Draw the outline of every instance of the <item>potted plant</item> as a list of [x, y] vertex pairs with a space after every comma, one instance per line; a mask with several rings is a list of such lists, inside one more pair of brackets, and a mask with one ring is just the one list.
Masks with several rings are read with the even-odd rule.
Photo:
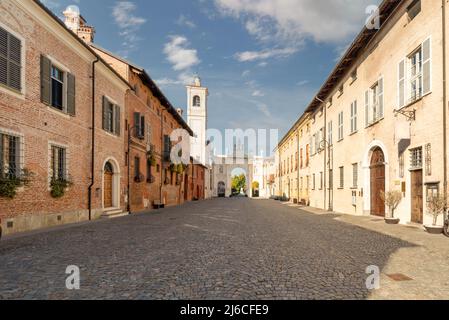
[[447, 204], [447, 200], [445, 196], [441, 195], [434, 195], [429, 198], [427, 203], [428, 213], [433, 218], [432, 225], [426, 225], [424, 226], [428, 233], [433, 234], [439, 234], [443, 233], [443, 226], [438, 224], [438, 218], [443, 215]]
[[395, 212], [397, 208], [402, 200], [402, 193], [399, 191], [392, 191], [386, 192], [386, 193], [382, 191], [380, 195], [382, 200], [384, 203], [389, 209], [389, 216], [385, 218], [385, 222], [388, 224], [399, 224], [400, 220], [401, 219], [395, 218]]
[[27, 169], [23, 169], [18, 175], [6, 175], [0, 176], [0, 197], [9, 199], [13, 199], [17, 194], [19, 188], [28, 186], [32, 179], [34, 175], [32, 172]]
[[59, 178], [53, 178], [51, 179], [50, 188], [50, 193], [53, 198], [57, 199], [61, 198], [65, 195], [66, 189], [67, 189], [74, 184], [70, 181], [70, 179], [63, 178], [57, 179]]

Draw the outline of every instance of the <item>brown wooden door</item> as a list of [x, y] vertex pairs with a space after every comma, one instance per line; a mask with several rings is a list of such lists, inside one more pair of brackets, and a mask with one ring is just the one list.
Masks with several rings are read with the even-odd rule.
[[104, 207], [107, 208], [111, 208], [113, 205], [112, 195], [113, 185], [113, 172], [109, 170], [105, 170], [104, 177]]
[[385, 205], [381, 198], [381, 193], [385, 191], [385, 160], [383, 152], [379, 147], [373, 151], [370, 170], [371, 174], [371, 214], [376, 216], [385, 217]]
[[411, 171], [411, 196], [412, 218], [412, 222], [422, 224], [423, 222], [423, 170]]

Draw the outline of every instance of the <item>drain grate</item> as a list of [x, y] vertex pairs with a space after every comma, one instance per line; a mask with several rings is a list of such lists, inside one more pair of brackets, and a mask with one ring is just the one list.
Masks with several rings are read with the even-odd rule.
[[386, 275], [394, 281], [399, 282], [410, 281], [414, 280], [413, 279], [403, 274], [389, 274], [391, 275]]

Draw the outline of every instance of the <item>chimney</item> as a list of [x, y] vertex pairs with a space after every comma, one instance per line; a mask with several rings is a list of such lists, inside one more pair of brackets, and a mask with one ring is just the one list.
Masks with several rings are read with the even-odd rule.
[[183, 109], [179, 108], [176, 110], [178, 114], [182, 117], [183, 115]]
[[86, 24], [86, 20], [80, 15], [79, 7], [72, 5], [67, 7], [67, 8], [63, 13], [65, 17], [65, 25], [72, 31], [80, 38], [87, 43], [92, 43], [94, 40], [95, 28]]

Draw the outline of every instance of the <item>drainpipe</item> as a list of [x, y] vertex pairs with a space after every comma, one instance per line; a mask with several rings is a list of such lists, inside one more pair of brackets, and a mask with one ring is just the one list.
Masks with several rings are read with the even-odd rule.
[[442, 0], [442, 24], [443, 50], [443, 126], [444, 124], [443, 133], [443, 143], [444, 165], [444, 194], [446, 198], [448, 194], [448, 185], [447, 150], [447, 105], [446, 107], [447, 99], [446, 85], [447, 81], [447, 71], [446, 48], [446, 3], [445, 5], [446, 0]]
[[92, 219], [92, 189], [95, 183], [95, 110], [95, 95], [96, 97], [95, 86], [96, 81], [95, 74], [95, 68], [96, 64], [100, 61], [98, 57], [93, 61], [92, 66], [92, 77], [91, 75], [92, 83], [92, 104], [91, 108], [92, 114], [92, 126], [91, 131], [92, 129], [91, 146], [91, 182], [88, 188], [88, 201], [89, 217], [89, 221], [93, 220]]
[[327, 200], [327, 170], [327, 147], [326, 149], [327, 141], [327, 108], [324, 101], [318, 97], [316, 97], [317, 102], [318, 101], [322, 104], [324, 112], [324, 116], [323, 137], [323, 141], [320, 141], [320, 144], [324, 142], [324, 156], [323, 177], [323, 196], [324, 194], [323, 200], [324, 198], [323, 210], [326, 210]]
[[299, 135], [300, 133], [299, 128], [298, 126], [297, 139], [297, 144], [296, 142], [297, 148], [297, 153], [295, 161], [296, 161], [297, 179], [297, 199], [299, 205], [300, 199], [300, 181], [299, 183], [300, 177], [300, 149], [299, 142], [300, 138]]
[[163, 179], [164, 165], [164, 137], [163, 122], [164, 110], [161, 110], [161, 159], [160, 178], [160, 199], [161, 203], [163, 202], [162, 195], [163, 183], [164, 183]]

